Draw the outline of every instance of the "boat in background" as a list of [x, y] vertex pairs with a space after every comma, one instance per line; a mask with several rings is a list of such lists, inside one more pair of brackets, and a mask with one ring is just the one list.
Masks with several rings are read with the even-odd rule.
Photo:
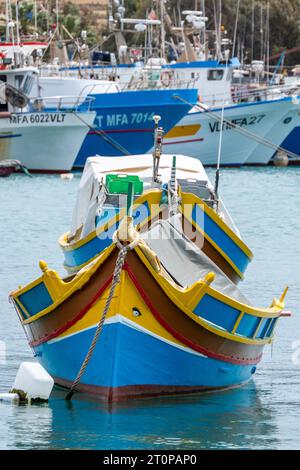
[[22, 165], [20, 161], [16, 160], [0, 160], [0, 177], [6, 177], [11, 175], [12, 173], [17, 172], [23, 172], [27, 174], [29, 174], [27, 168]]
[[[77, 168], [83, 168], [87, 157], [94, 155], [119, 156], [121, 155], [140, 154], [147, 152], [153, 146], [153, 119], [154, 115], [160, 115], [163, 127], [167, 131], [174, 127], [190, 109], [190, 103], [196, 104], [197, 98], [197, 90], [193, 88], [191, 82], [183, 85], [162, 90], [151, 89], [147, 90], [139, 90], [121, 91], [120, 86], [114, 82], [86, 79], [81, 79], [73, 77], [41, 77], [38, 82], [39, 98], [46, 110], [52, 110], [48, 97], [63, 97], [70, 102], [70, 95], [77, 97], [76, 101], [77, 105], [86, 98], [93, 101], [93, 109], [97, 112], [95, 121], [91, 127], [81, 147], [74, 165]], [[32, 89], [31, 94], [32, 99], [37, 96], [37, 89]]]
[[[141, 231], [147, 230], [159, 218], [168, 218], [168, 188], [174, 155], [163, 154], [159, 156], [159, 183], [153, 182], [153, 155], [147, 154], [118, 158], [98, 156], [88, 158], [81, 178], [70, 231], [60, 236], [59, 243], [64, 255], [64, 266], [70, 274], [76, 272], [98, 255], [111, 244], [113, 235], [125, 213], [126, 207], [126, 195], [129, 182], [133, 181], [135, 188], [135, 200], [133, 208], [134, 225]], [[200, 161], [183, 155], [176, 155], [176, 176], [180, 190], [178, 207], [182, 216], [181, 223], [183, 232], [219, 266], [233, 282], [239, 282], [244, 276], [245, 271], [253, 256], [251, 251], [241, 238], [240, 234], [222, 200], [217, 199], [214, 189]]]
[[70, 105], [66, 99], [65, 104], [61, 104], [59, 97], [55, 98], [53, 107], [48, 111], [41, 108], [39, 99], [32, 102], [28, 98], [31, 88], [37, 79], [37, 69], [30, 67], [23, 68], [8, 68], [0, 70], [0, 160], [19, 160], [24, 167], [33, 172], [66, 172], [70, 171], [84, 139], [94, 121], [96, 113], [92, 109], [92, 100], [88, 98], [84, 99], [78, 104], [74, 104], [74, 98], [70, 97]]

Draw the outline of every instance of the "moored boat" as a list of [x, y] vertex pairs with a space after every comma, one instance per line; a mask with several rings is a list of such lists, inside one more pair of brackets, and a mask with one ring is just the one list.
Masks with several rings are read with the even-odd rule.
[[[60, 236], [59, 243], [64, 255], [64, 266], [71, 274], [77, 271], [111, 244], [113, 234], [125, 213], [126, 199], [120, 185], [125, 184], [125, 194], [127, 190], [126, 182], [133, 180], [141, 186], [137, 192], [133, 210], [134, 224], [142, 231], [146, 230], [159, 218], [168, 218], [168, 206], [166, 185], [168, 184], [172, 167], [173, 155], [160, 154], [160, 185], [153, 181], [153, 155], [146, 154], [119, 158], [99, 157], [92, 157], [88, 159], [82, 176], [70, 231]], [[182, 226], [184, 233], [188, 236], [236, 283], [241, 279], [252, 257], [251, 251], [243, 241], [238, 230], [221, 200], [218, 201], [218, 211], [216, 194], [200, 161], [183, 155], [176, 155], [176, 175], [179, 187], [179, 209], [182, 215]]]
[[[157, 221], [142, 240], [130, 224], [131, 218], [124, 218], [114, 240], [121, 249], [127, 246], [125, 263], [116, 284], [114, 274], [118, 258], [118, 247], [112, 245], [88, 265], [74, 276], [63, 279], [44, 262], [40, 262], [42, 277], [10, 294], [34, 353], [38, 360], [54, 378], [57, 384], [71, 389], [90, 348], [96, 329], [103, 328], [76, 387], [78, 391], [85, 392], [109, 402], [123, 399], [171, 394], [193, 393], [228, 388], [240, 385], [251, 378], [262, 356], [264, 346], [272, 341], [279, 317], [283, 315], [285, 291], [279, 300], [274, 299], [269, 308], [254, 308], [229, 279], [204, 253], [177, 230], [173, 217], [169, 219]], [[162, 236], [165, 230], [172, 236]], [[128, 237], [123, 238], [122, 233], [127, 233]]]
[[153, 119], [154, 115], [160, 115], [165, 131], [169, 131], [186, 115], [190, 108], [189, 102], [195, 104], [197, 100], [197, 90], [193, 88], [191, 82], [180, 87], [175, 85], [171, 88], [165, 89], [131, 90], [122, 91], [119, 85], [113, 82], [91, 79], [83, 79], [61, 76], [63, 77], [40, 77], [39, 82], [39, 96], [37, 89], [32, 89], [31, 94], [32, 100], [38, 96], [46, 109], [51, 110], [51, 101], [47, 98], [59, 95], [63, 101], [69, 101], [72, 94], [76, 105], [86, 98], [91, 100], [96, 114], [95, 120], [82, 144], [74, 164], [74, 168], [83, 168], [86, 160], [89, 156], [98, 154], [108, 156], [126, 156], [132, 154], [139, 154], [147, 152], [153, 146]]
[[28, 170], [22, 165], [20, 161], [16, 160], [0, 160], [0, 177], [6, 177], [11, 175], [12, 173], [17, 172], [23, 172], [28, 173]]
[[78, 104], [74, 103], [74, 98], [68, 98], [73, 104], [65, 108], [58, 96], [55, 100], [55, 106], [50, 110], [43, 109], [39, 100], [33, 102], [28, 99], [28, 95], [32, 86], [37, 77], [37, 72], [35, 68], [25, 67], [27, 68], [4, 69], [0, 71], [0, 92], [1, 96], [0, 113], [0, 160], [19, 160], [21, 164], [33, 172], [67, 172], [71, 170], [80, 148], [95, 118], [95, 112], [91, 110], [92, 99], [84, 99]]

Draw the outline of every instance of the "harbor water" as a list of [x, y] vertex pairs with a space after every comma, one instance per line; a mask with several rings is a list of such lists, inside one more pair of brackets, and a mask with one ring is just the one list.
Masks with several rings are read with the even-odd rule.
[[[28, 406], [18, 406], [0, 403], [0, 449], [192, 449], [300, 449], [300, 319], [299, 315], [300, 295], [300, 168], [280, 168], [257, 168], [225, 169], [221, 172], [220, 190], [223, 199], [246, 241], [255, 255], [241, 286], [244, 292], [255, 305], [268, 306], [275, 294], [278, 298], [287, 283], [290, 288], [287, 297], [287, 309], [293, 311], [293, 317], [280, 319], [274, 344], [265, 348], [264, 355], [253, 380], [241, 388], [225, 392], [186, 397], [139, 400], [110, 407], [75, 395], [72, 403], [65, 403], [63, 390], [55, 390], [48, 404]], [[57, 242], [58, 236], [69, 228], [80, 174], [69, 180], [64, 180], [57, 176], [33, 176], [15, 175], [0, 180], [1, 231], [0, 260], [0, 391], [8, 391], [13, 382], [20, 362], [34, 359], [14, 310], [7, 300], [9, 292], [39, 275], [38, 261], [43, 258], [63, 275], [62, 258]], [[209, 176], [214, 179], [214, 170], [208, 170]]]

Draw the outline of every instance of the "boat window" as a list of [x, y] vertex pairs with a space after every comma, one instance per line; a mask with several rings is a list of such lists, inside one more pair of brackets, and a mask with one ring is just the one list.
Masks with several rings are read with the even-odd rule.
[[15, 75], [15, 86], [18, 90], [21, 89], [22, 84], [24, 77], [24, 75]]
[[209, 69], [208, 72], [207, 79], [211, 81], [223, 80], [222, 79], [224, 74], [224, 70], [220, 69]]
[[228, 69], [226, 80], [227, 78], [227, 81], [231, 81], [232, 79], [232, 74], [233, 76], [232, 69]]
[[25, 82], [23, 86], [23, 92], [27, 95], [29, 94], [32, 88], [34, 82], [34, 78], [33, 75], [29, 74], [30, 75], [27, 75]]
[[[8, 105], [5, 98], [5, 91], [3, 90], [1, 91], [0, 100], [0, 112], [3, 112], [8, 110]], [[0, 81], [6, 83], [7, 81], [7, 76], [5, 75], [0, 75]]]

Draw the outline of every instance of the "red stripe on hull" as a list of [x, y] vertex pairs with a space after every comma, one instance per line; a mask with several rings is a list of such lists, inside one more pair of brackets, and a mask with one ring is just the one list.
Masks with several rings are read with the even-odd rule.
[[197, 138], [199, 139], [194, 139], [182, 141], [168, 142], [163, 142], [163, 145], [167, 145], [182, 144], [196, 142], [200, 142], [204, 141], [204, 138]]
[[[42, 42], [35, 42], [29, 41], [27, 42], [22, 42], [21, 41], [20, 46], [27, 46], [25, 45], [32, 46], [43, 46], [47, 47], [48, 45], [48, 43]], [[7, 46], [16, 46], [16, 43], [8, 42], [0, 42], [0, 47]]]
[[112, 280], [112, 275], [106, 282], [99, 290], [90, 302], [81, 310], [77, 316], [73, 318], [73, 320], [67, 323], [60, 328], [38, 340], [30, 342], [29, 345], [33, 347], [40, 345], [57, 337], [62, 334], [71, 327], [75, 325], [88, 311], [98, 299], [109, 285]]
[[215, 353], [193, 342], [174, 329], [161, 317], [159, 313], [155, 308], [148, 297], [131, 270], [130, 269], [127, 263], [125, 263], [124, 267], [139, 293], [148, 307], [151, 311], [153, 315], [166, 330], [173, 335], [176, 339], [180, 341], [187, 346], [196, 351], [209, 357], [226, 362], [237, 364], [255, 365], [261, 360], [262, 354], [257, 357], [249, 359], [235, 358], [224, 355], [219, 353]]
[[89, 130], [88, 135], [95, 135], [104, 134], [121, 133], [149, 133], [149, 132], [153, 133], [153, 129], [126, 129], [124, 130], [118, 129], [116, 130], [109, 130], [101, 131], [103, 130], [95, 131], [90, 131]]
[[[234, 364], [253, 365], [257, 364], [260, 360], [262, 356], [262, 353], [257, 357], [246, 359], [240, 358], [236, 358], [211, 351], [195, 343], [173, 328], [164, 320], [156, 309], [131, 270], [127, 262], [125, 262], [123, 270], [126, 270], [129, 276], [143, 300], [150, 310], [153, 315], [164, 328], [175, 338], [192, 349], [211, 358]], [[89, 303], [70, 321], [61, 327], [51, 333], [46, 335], [38, 340], [29, 342], [30, 347], [35, 347], [56, 338], [73, 326], [83, 317], [99, 298], [110, 284], [112, 280], [112, 275], [99, 290]]]
[[[45, 174], [58, 174], [71, 173], [70, 170], [60, 170], [42, 169], [32, 169], [28, 168], [28, 171], [29, 169], [30, 173]], [[19, 171], [19, 173], [22, 173], [22, 171]]]
[[[85, 384], [79, 383], [76, 392], [81, 392], [90, 395], [98, 400], [110, 403], [115, 402], [119, 402], [124, 400], [142, 398], [152, 398], [160, 396], [190, 395], [231, 389], [239, 387], [247, 383], [250, 379], [247, 380], [238, 384], [220, 387], [198, 386], [179, 386], [157, 385], [148, 384], [142, 385], [137, 385], [114, 387], [94, 386], [96, 385]], [[72, 382], [58, 377], [53, 377], [56, 384], [68, 389], [72, 386]]]

